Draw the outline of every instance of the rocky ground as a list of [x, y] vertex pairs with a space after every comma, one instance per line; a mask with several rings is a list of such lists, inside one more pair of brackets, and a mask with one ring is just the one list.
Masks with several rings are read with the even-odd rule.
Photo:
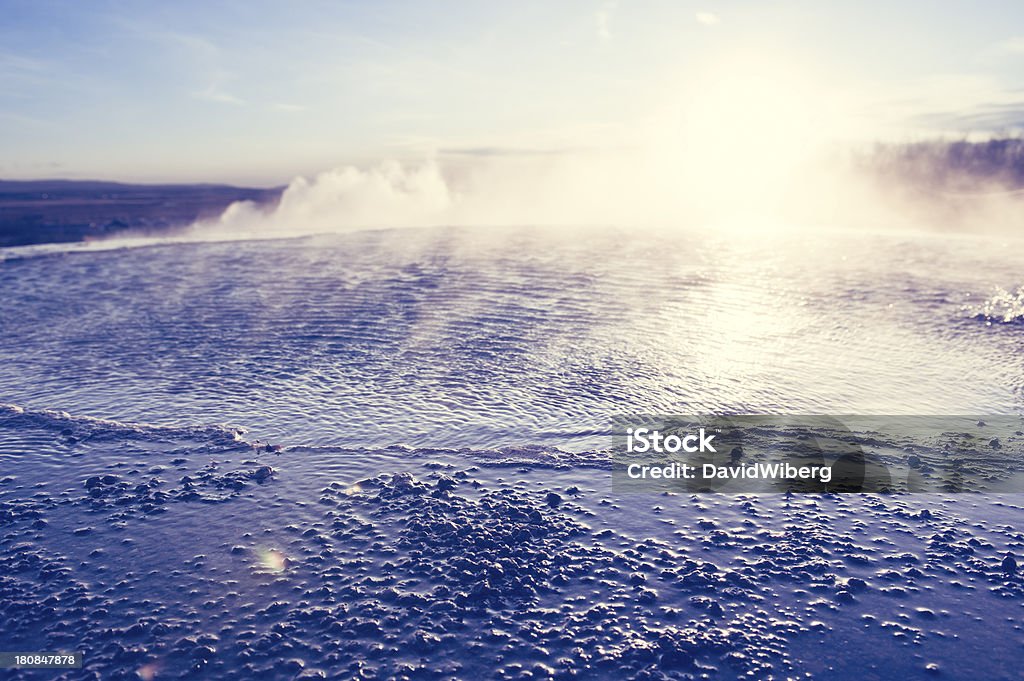
[[7, 411], [0, 425], [4, 438], [0, 484], [0, 642], [5, 650], [79, 650], [85, 652], [83, 670], [7, 672], [14, 678], [501, 678], [919, 678], [1019, 678], [1024, 581], [1015, 563], [1024, 549], [1017, 498], [976, 495], [616, 495], [599, 460], [558, 464], [533, 452], [519, 457], [467, 452], [253, 447], [229, 429], [152, 429]]

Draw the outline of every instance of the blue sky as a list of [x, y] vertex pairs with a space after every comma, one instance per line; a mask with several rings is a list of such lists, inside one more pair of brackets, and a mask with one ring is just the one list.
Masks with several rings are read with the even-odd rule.
[[[81, 2], [0, 0], [0, 177], [98, 177], [131, 180], [202, 180], [270, 184], [344, 163], [400, 158], [558, 154], [595, 146], [632, 142], [640, 130], [650, 139], [670, 133], [672, 113], [699, 101], [709, 82], [730, 79], [730, 94], [715, 106], [743, 108], [726, 116], [730, 125], [758, 127], [758, 97], [771, 97], [771, 82], [778, 76], [809, 102], [842, 101], [840, 136], [897, 138], [993, 132], [1024, 127], [1024, 3], [1008, 1], [827, 2], [804, 0], [453, 2]], [[768, 101], [768, 110], [787, 111]]]

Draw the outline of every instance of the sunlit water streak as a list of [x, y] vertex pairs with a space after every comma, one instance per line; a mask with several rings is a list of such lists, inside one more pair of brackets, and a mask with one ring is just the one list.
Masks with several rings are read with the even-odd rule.
[[605, 446], [611, 416], [630, 412], [1018, 413], [1024, 400], [1024, 344], [1019, 316], [985, 313], [1021, 284], [1024, 248], [966, 237], [837, 233], [637, 233], [615, 230], [552, 234], [540, 229], [499, 230], [433, 229], [384, 231], [283, 240], [168, 244], [118, 250], [42, 254], [0, 261], [0, 400], [39, 409], [60, 409], [79, 415], [158, 424], [227, 423], [249, 427], [253, 437], [306, 445], [488, 447], [534, 443], [576, 449]]

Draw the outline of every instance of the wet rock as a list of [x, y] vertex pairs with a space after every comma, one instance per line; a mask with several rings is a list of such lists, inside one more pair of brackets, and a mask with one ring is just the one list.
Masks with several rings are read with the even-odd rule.
[[401, 472], [392, 475], [390, 479], [384, 483], [379, 494], [383, 498], [392, 498], [409, 494], [421, 494], [427, 491], [427, 486], [417, 480], [409, 472]]
[[846, 582], [846, 590], [852, 593], [855, 593], [867, 590], [868, 586], [866, 581], [857, 577], [851, 577]]
[[261, 483], [270, 478], [275, 472], [272, 467], [264, 465], [257, 468], [252, 472], [252, 478], [258, 482]]
[[639, 603], [648, 604], [654, 603], [658, 597], [657, 591], [649, 588], [640, 588], [637, 593], [637, 600]]
[[689, 599], [690, 603], [697, 608], [705, 611], [713, 617], [720, 617], [724, 615], [724, 609], [719, 602], [712, 598], [701, 596], [696, 596]]
[[117, 476], [108, 474], [106, 475], [98, 475], [87, 478], [84, 484], [87, 489], [94, 489], [117, 484], [120, 480]]
[[688, 669], [694, 666], [694, 659], [692, 654], [682, 649], [671, 648], [661, 653], [659, 657], [659, 663], [662, 668], [669, 670]]
[[417, 652], [424, 655], [431, 653], [439, 647], [441, 643], [441, 639], [436, 635], [422, 630], [418, 630], [413, 634], [412, 641], [412, 648]]

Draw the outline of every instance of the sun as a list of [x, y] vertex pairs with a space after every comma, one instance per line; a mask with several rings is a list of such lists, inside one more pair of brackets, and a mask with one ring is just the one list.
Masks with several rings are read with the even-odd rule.
[[792, 195], [793, 184], [802, 181], [802, 173], [836, 133], [833, 100], [826, 87], [818, 86], [802, 66], [758, 53], [744, 53], [725, 58], [686, 74], [676, 100], [665, 147], [677, 190], [688, 197], [688, 203], [701, 214], [712, 216], [768, 216]]

